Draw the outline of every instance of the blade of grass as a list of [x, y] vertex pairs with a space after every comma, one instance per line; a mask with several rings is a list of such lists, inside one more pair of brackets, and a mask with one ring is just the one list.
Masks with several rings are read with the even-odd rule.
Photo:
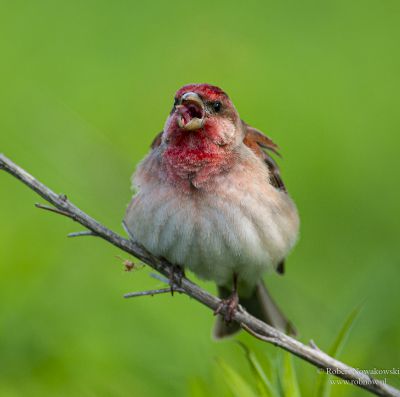
[[283, 392], [283, 397], [301, 397], [301, 395], [298, 383], [296, 372], [293, 363], [293, 356], [285, 351], [283, 359], [283, 369], [282, 374], [281, 381]]
[[235, 371], [231, 366], [221, 359], [217, 359], [217, 362], [223, 374], [223, 379], [225, 380], [226, 384], [232, 393], [236, 397], [257, 397], [257, 395], [252, 388], [249, 383], [243, 379], [244, 378]]
[[[358, 305], [357, 307], [352, 310], [346, 319], [338, 334], [328, 352], [329, 356], [336, 358], [340, 355], [347, 340], [353, 325], [361, 309], [362, 305]], [[316, 393], [316, 397], [328, 397], [330, 389], [329, 379], [329, 375], [323, 372], [321, 372], [318, 379]]]
[[259, 361], [253, 351], [252, 351], [243, 343], [237, 340], [237, 342], [243, 349], [252, 371], [255, 377], [260, 395], [263, 397], [279, 397], [278, 391], [274, 387], [271, 382]]
[[200, 380], [202, 379], [195, 378], [190, 381], [189, 386], [189, 396], [192, 397], [206, 397], [210, 396], [210, 392], [207, 387], [204, 381]]

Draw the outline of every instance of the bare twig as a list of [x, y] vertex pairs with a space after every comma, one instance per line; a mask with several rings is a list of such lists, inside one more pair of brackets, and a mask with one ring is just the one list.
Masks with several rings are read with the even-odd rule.
[[81, 231], [77, 232], [73, 232], [68, 234], [67, 237], [73, 238], [73, 237], [90, 236], [96, 236], [98, 235], [91, 231]]
[[275, 345], [275, 346], [279, 346], [279, 339], [278, 339], [275, 337], [271, 337], [263, 335], [258, 333], [252, 329], [247, 325], [243, 323], [241, 323], [241, 328], [242, 328], [251, 335], [258, 339]]
[[150, 277], [151, 277], [157, 280], [167, 284], [170, 284], [170, 280], [167, 278], [157, 273], [150, 273]]
[[[136, 257], [169, 279], [171, 284], [175, 281], [183, 292], [214, 311], [218, 308], [221, 301], [183, 276], [179, 281], [172, 265], [165, 260], [154, 256], [138, 244], [117, 234], [96, 221], [70, 202], [65, 195], [58, 195], [37, 180], [23, 169], [4, 156], [0, 154], [0, 168], [17, 178], [58, 209], [61, 214], [69, 217], [100, 237], [126, 252]], [[331, 357], [318, 349], [306, 345], [268, 325], [244, 311], [237, 311], [233, 316], [233, 321], [237, 322], [247, 331], [257, 338], [280, 347], [290, 352], [313, 365], [326, 371], [330, 370], [333, 374], [377, 395], [391, 397], [400, 397], [400, 391], [357, 370]], [[223, 309], [220, 314], [225, 314]]]
[[[171, 293], [171, 288], [163, 288], [161, 289], [149, 290], [145, 291], [133, 292], [125, 294], [124, 293], [124, 298], [130, 298], [146, 296], [153, 296], [158, 294]], [[182, 289], [178, 288], [174, 288], [174, 292], [184, 293], [186, 292]]]

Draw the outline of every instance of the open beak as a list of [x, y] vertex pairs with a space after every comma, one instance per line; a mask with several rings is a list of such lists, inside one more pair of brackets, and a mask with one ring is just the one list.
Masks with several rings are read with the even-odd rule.
[[181, 129], [190, 130], [196, 130], [202, 127], [204, 123], [205, 107], [203, 102], [199, 95], [193, 92], [187, 92], [182, 96], [180, 104], [176, 106], [178, 114], [178, 124]]

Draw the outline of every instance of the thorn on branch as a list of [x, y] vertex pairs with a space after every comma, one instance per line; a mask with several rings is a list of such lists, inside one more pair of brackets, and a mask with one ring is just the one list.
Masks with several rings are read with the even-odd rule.
[[321, 351], [319, 348], [312, 339], [309, 341], [309, 346], [316, 350]]
[[56, 213], [70, 218], [72, 217], [72, 215], [66, 211], [61, 210], [54, 207], [49, 206], [38, 203], [35, 203], [35, 207], [48, 211]]
[[172, 296], [175, 291], [180, 292], [185, 292], [180, 286], [172, 282], [174, 281], [169, 278], [167, 278], [160, 274], [152, 273], [150, 273], [150, 277], [151, 277], [166, 284], [170, 285], [169, 289], [168, 289]]

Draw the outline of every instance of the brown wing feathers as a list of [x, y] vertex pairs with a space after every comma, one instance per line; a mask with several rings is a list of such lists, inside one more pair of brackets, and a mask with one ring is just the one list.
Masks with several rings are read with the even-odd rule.
[[[243, 122], [245, 133], [244, 144], [250, 148], [253, 152], [265, 162], [271, 174], [271, 182], [276, 188], [286, 192], [285, 186], [281, 177], [279, 168], [275, 161], [267, 151], [270, 151], [280, 156], [277, 150], [278, 146], [273, 141], [258, 130], [250, 126]], [[283, 259], [278, 265], [276, 271], [280, 274], [284, 274], [285, 268], [285, 263]]]
[[269, 151], [274, 153], [280, 156], [279, 152], [277, 151], [278, 147], [271, 139], [258, 130], [254, 128], [243, 122], [243, 126], [245, 130], [244, 144], [250, 148], [253, 152], [265, 162], [269, 169], [271, 174], [271, 181], [272, 185], [281, 190], [286, 192], [285, 186], [281, 177], [279, 168], [274, 159], [270, 156]]

